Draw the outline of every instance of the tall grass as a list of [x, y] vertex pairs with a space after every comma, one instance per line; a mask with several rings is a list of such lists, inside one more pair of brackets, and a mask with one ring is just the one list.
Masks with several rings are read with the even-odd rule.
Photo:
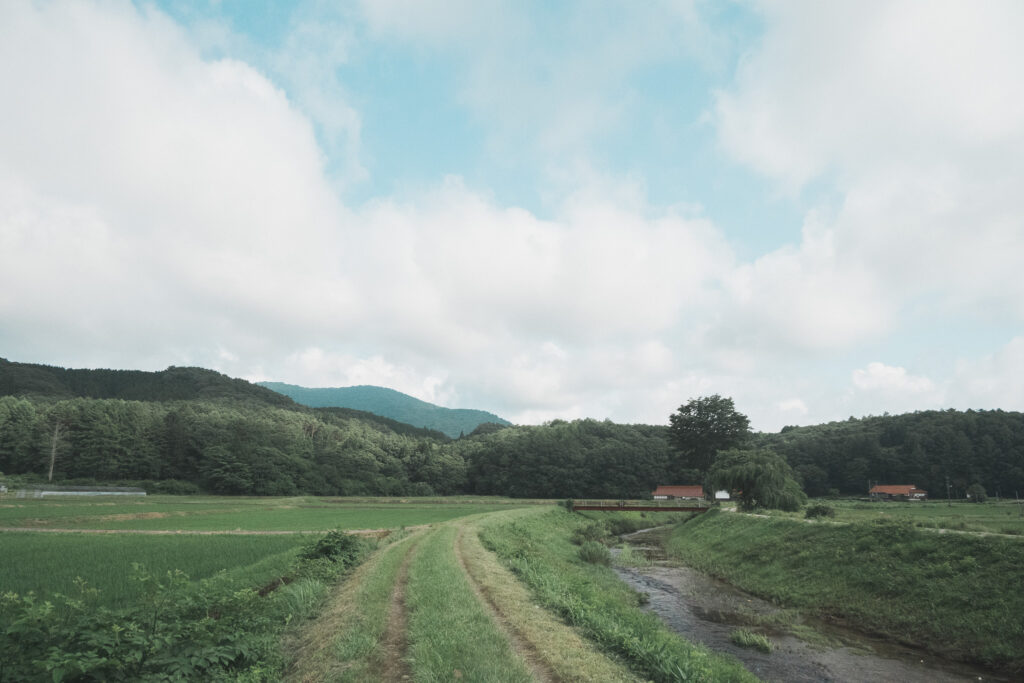
[[721, 577], [745, 589], [784, 605], [844, 618], [873, 631], [950, 656], [1017, 669], [1024, 663], [1024, 595], [1020, 588], [1024, 570], [1024, 543], [1013, 538], [963, 536], [922, 531], [905, 522], [881, 521], [840, 525], [820, 525], [782, 519], [760, 519], [744, 515], [710, 513], [674, 530], [666, 550], [688, 564]]

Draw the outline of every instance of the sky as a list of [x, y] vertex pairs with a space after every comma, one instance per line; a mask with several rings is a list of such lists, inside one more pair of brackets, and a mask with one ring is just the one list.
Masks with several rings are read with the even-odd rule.
[[159, 370], [172, 365], [208, 367], [232, 376], [321, 387], [380, 384], [442, 406], [485, 409], [522, 425], [584, 417], [659, 424], [691, 397], [729, 395], [758, 431], [879, 414], [946, 408], [1024, 410], [1024, 40], [1024, 4], [1015, 0], [649, 1], [400, 0], [264, 2], [249, 0], [4, 0], [0, 8], [0, 358], [59, 366]]

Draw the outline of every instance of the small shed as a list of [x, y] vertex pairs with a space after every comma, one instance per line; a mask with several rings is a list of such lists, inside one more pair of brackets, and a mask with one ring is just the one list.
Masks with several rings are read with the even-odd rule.
[[881, 500], [896, 500], [921, 501], [927, 499], [927, 491], [920, 489], [913, 485], [875, 485], [869, 490], [869, 495], [872, 499]]
[[704, 492], [702, 486], [698, 485], [672, 485], [662, 486], [660, 484], [652, 494], [654, 500], [696, 499], [701, 500], [704, 498]]

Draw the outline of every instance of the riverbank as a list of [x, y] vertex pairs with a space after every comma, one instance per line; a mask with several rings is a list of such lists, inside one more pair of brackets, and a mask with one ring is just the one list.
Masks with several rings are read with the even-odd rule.
[[977, 662], [1012, 673], [1024, 671], [1024, 596], [1019, 589], [1024, 573], [1024, 544], [1016, 539], [957, 537], [923, 532], [905, 523], [890, 522], [830, 525], [711, 512], [675, 528], [666, 541], [666, 552], [692, 566], [782, 606], [795, 608], [868, 631], [954, 659]]

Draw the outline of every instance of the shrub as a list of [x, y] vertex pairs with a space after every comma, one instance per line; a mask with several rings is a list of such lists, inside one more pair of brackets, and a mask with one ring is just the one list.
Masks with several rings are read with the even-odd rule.
[[644, 520], [619, 517], [614, 517], [605, 520], [605, 524], [606, 528], [611, 535], [617, 536], [634, 532], [640, 529], [649, 527], [652, 525]]
[[808, 506], [805, 512], [805, 518], [810, 519], [815, 519], [825, 517], [835, 518], [835, 510], [830, 506], [823, 504], [814, 504]]
[[608, 535], [607, 528], [599, 522], [591, 522], [585, 526], [576, 528], [572, 533], [571, 539], [574, 544], [581, 545], [587, 542], [592, 542], [603, 541]]
[[585, 541], [579, 549], [579, 557], [584, 561], [593, 564], [606, 565], [610, 565], [611, 561], [611, 557], [610, 552], [606, 546], [596, 541]]
[[967, 488], [967, 494], [971, 501], [977, 503], [985, 502], [987, 498], [986, 492], [983, 486], [979, 483], [976, 483]]
[[318, 540], [306, 546], [300, 554], [301, 559], [309, 560], [326, 559], [343, 566], [347, 568], [356, 564], [366, 545], [358, 537], [346, 533], [338, 528], [329, 532]]

